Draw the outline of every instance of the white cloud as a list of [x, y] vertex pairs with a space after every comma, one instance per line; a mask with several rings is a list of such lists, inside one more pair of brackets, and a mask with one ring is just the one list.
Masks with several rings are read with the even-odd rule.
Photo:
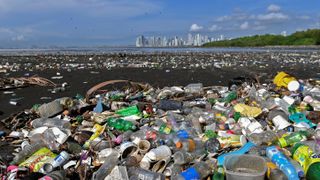
[[213, 25], [207, 29], [210, 29], [208, 30], [212, 32], [216, 31], [221, 30], [221, 27], [217, 25]]
[[269, 21], [276, 20], [285, 20], [289, 19], [289, 16], [279, 12], [277, 13], [273, 12], [271, 13], [258, 15], [257, 18], [259, 20], [271, 20]]
[[269, 13], [270, 12], [279, 12], [281, 9], [281, 7], [277, 5], [273, 4], [269, 5], [267, 9]]
[[196, 24], [192, 24], [190, 27], [190, 31], [194, 32], [199, 31], [203, 29], [203, 26], [198, 25]]
[[245, 22], [240, 25], [240, 29], [243, 30], [245, 30], [249, 28], [249, 23], [247, 21]]
[[224, 16], [219, 17], [215, 20], [218, 22], [222, 22], [227, 21], [232, 19], [231, 16], [228, 16], [226, 15]]

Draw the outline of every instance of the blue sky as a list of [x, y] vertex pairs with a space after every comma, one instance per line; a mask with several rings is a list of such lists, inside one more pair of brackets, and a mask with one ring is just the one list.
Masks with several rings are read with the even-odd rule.
[[0, 47], [28, 47], [35, 45], [39, 47], [56, 46], [89, 46], [112, 45], [134, 45], [135, 37], [142, 34], [148, 36], [155, 35], [160, 36], [186, 36], [189, 32], [206, 34], [212, 37], [216, 37], [222, 34], [228, 37], [235, 37], [247, 35], [271, 33], [278, 34], [285, 31], [289, 34], [298, 30], [304, 30], [310, 28], [320, 28], [320, 0], [219, 0], [0, 0]]

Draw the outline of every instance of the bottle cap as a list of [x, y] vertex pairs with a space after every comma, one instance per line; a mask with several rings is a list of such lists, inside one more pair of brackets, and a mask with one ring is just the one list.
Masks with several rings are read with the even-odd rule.
[[298, 81], [294, 80], [292, 81], [290, 81], [288, 85], [288, 90], [291, 91], [297, 91], [299, 89], [300, 85]]
[[182, 148], [182, 143], [180, 141], [176, 143], [176, 148], [180, 148], [178, 149]]

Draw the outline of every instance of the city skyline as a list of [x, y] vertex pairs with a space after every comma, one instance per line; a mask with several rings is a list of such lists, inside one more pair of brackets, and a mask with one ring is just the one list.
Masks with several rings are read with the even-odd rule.
[[136, 39], [136, 47], [172, 47], [193, 46], [200, 46], [206, 43], [215, 41], [219, 41], [228, 39], [230, 38], [226, 38], [224, 35], [220, 35], [217, 37], [209, 37], [208, 35], [204, 35], [199, 33], [188, 33], [187, 37], [176, 36], [172, 37], [162, 36], [154, 36], [146, 37], [143, 35], [138, 36]]
[[169, 37], [184, 36], [188, 33], [198, 33], [212, 37], [222, 34], [231, 38], [261, 34], [279, 34], [283, 32], [290, 34], [296, 31], [309, 29], [320, 28], [320, 0], [303, 1], [299, 0], [267, 0], [263, 1], [251, 0], [226, 0], [222, 1], [216, 0], [205, 0], [201, 1], [189, 0], [141, 0], [137, 1], [123, 0], [9, 0], [0, 0], [0, 18], [1, 22], [0, 29], [0, 48], [9, 48], [14, 47], [21, 48], [35, 46], [39, 47], [56, 46], [92, 46], [135, 45], [135, 39], [138, 35], [151, 36], [165, 36]]

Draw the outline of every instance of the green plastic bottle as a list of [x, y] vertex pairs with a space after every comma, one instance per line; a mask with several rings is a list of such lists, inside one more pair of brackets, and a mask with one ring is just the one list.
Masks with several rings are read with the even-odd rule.
[[116, 114], [118, 114], [124, 117], [124, 116], [139, 115], [140, 113], [140, 112], [137, 106], [129, 106], [131, 107], [124, 108], [117, 111], [116, 110]]
[[237, 99], [237, 93], [235, 92], [230, 92], [223, 100], [224, 102], [229, 103], [234, 100]]
[[225, 178], [223, 166], [219, 166], [215, 172], [214, 173], [212, 179], [215, 180], [224, 180], [225, 179], [224, 176]]
[[132, 122], [121, 119], [111, 118], [110, 117], [107, 121], [108, 126], [115, 128], [117, 130], [122, 131], [135, 130], [136, 128], [136, 127]]
[[312, 136], [313, 133], [310, 131], [297, 131], [299, 132], [295, 132], [283, 137], [278, 139], [278, 145], [282, 147], [286, 147], [294, 144], [298, 142], [307, 140], [310, 136]]
[[296, 143], [292, 149], [291, 152], [294, 160], [295, 160], [302, 166], [304, 171], [306, 175], [306, 179], [309, 180], [320, 180], [320, 158], [316, 155], [315, 154], [309, 146], [300, 143]]

